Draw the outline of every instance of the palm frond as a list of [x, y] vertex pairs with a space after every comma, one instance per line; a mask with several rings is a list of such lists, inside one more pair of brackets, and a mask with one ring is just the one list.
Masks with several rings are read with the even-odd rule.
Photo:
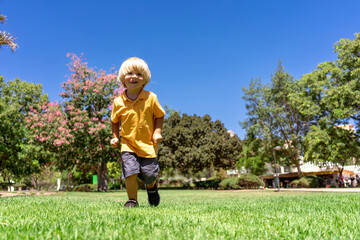
[[4, 31], [0, 32], [0, 48], [3, 45], [8, 45], [11, 49], [14, 53], [14, 51], [18, 46], [15, 42], [16, 37], [15, 39], [11, 34]]
[[1, 14], [0, 15], [0, 23], [2, 24], [6, 24], [6, 16], [5, 16]]

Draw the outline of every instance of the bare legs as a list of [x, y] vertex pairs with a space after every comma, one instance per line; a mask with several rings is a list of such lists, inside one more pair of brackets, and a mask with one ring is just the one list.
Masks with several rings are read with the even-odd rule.
[[130, 176], [125, 179], [127, 195], [128, 195], [128, 199], [135, 199], [137, 201], [138, 186], [137, 177], [138, 174], [135, 174]]

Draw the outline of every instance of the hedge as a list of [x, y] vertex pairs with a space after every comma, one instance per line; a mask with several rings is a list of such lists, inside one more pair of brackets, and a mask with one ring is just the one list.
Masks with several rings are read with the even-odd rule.
[[260, 186], [264, 186], [264, 184], [260, 178], [259, 179], [256, 175], [249, 173], [245, 173], [247, 174], [243, 174], [239, 177], [232, 177], [224, 179], [219, 185], [220, 190], [221, 189], [242, 189], [259, 188]]
[[295, 180], [290, 183], [290, 187], [297, 188], [315, 188], [322, 187], [324, 183], [323, 179], [315, 175], [307, 175], [309, 176], [305, 176], [300, 179]]
[[221, 181], [221, 180], [215, 178], [213, 179], [209, 179], [204, 181], [194, 182], [195, 187], [199, 189], [216, 189], [218, 188]]

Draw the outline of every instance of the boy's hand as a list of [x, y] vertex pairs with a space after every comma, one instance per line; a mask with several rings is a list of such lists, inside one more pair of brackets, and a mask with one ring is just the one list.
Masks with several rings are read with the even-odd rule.
[[119, 143], [119, 139], [118, 138], [114, 138], [112, 139], [111, 139], [110, 143], [113, 147], [117, 147], [118, 143]]
[[164, 138], [160, 135], [162, 134], [155, 131], [153, 135], [153, 141], [155, 145], [159, 144], [162, 140]]

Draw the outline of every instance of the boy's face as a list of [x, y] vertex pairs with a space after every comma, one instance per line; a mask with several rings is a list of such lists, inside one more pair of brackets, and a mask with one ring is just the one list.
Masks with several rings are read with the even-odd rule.
[[142, 74], [134, 71], [135, 72], [130, 72], [125, 75], [124, 80], [125, 87], [129, 90], [135, 90], [133, 91], [140, 90], [141, 90], [145, 84], [144, 78]]

